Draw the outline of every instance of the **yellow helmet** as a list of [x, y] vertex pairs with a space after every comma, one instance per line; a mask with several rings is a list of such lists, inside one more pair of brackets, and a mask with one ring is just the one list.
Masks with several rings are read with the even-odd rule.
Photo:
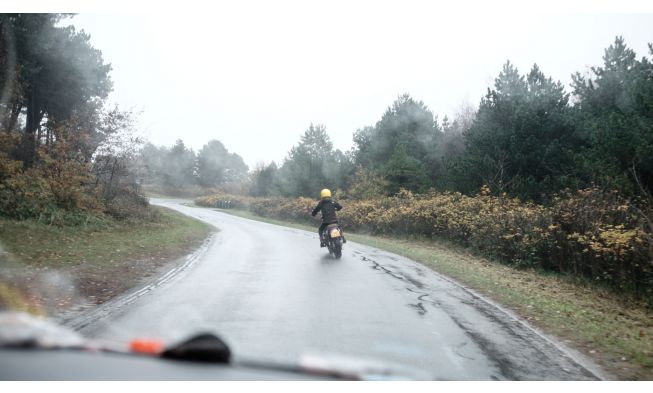
[[321, 199], [328, 198], [330, 198], [332, 195], [330, 190], [325, 188], [326, 189], [321, 190], [320, 195]]

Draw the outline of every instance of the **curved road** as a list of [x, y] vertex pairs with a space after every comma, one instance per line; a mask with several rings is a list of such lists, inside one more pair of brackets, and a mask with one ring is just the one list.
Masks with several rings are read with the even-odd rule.
[[206, 329], [218, 333], [230, 346], [236, 358], [292, 363], [307, 355], [336, 356], [382, 362], [395, 370], [405, 369], [420, 372], [418, 378], [466, 380], [518, 379], [537, 380], [583, 380], [597, 377], [554, 343], [508, 313], [457, 284], [408, 259], [348, 241], [341, 260], [331, 259], [325, 249], [318, 248], [317, 234], [244, 219], [208, 209], [189, 207], [176, 200], [151, 200], [156, 204], [171, 208], [216, 226], [220, 230], [196, 257], [194, 263], [166, 282], [123, 304], [105, 306], [103, 315], [80, 329], [83, 334], [97, 338], [123, 341], [136, 337], [159, 337], [171, 342]]

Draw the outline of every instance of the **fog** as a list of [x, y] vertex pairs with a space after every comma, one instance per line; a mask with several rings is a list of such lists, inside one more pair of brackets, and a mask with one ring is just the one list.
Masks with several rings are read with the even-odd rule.
[[251, 169], [261, 162], [281, 161], [311, 123], [324, 124], [336, 148], [346, 151], [352, 146], [352, 134], [356, 129], [375, 123], [399, 94], [406, 93], [423, 101], [440, 118], [454, 115], [463, 104], [476, 106], [508, 58], [524, 73], [536, 62], [544, 73], [568, 85], [573, 73], [601, 63], [602, 52], [620, 34], [641, 57], [647, 53], [646, 44], [653, 38], [652, 15], [604, 14], [537, 14], [527, 9], [518, 13], [498, 9], [493, 12], [462, 13], [461, 8], [445, 10], [426, 5], [366, 4], [304, 5], [286, 3], [240, 2], [209, 9], [154, 13], [81, 14], [72, 19], [73, 24], [91, 34], [91, 41], [113, 67], [114, 91], [109, 98], [123, 107], [142, 112], [138, 126], [144, 136], [155, 144], [171, 146], [178, 137], [197, 151], [210, 139], [220, 140], [226, 148], [241, 155]]

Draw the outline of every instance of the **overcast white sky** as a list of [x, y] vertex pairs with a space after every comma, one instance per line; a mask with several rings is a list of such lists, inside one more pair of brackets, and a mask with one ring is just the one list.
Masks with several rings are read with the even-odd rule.
[[71, 21], [89, 33], [93, 44], [113, 66], [114, 91], [110, 99], [124, 107], [141, 111], [140, 127], [144, 135], [155, 144], [171, 145], [179, 137], [196, 150], [212, 138], [222, 141], [228, 149], [241, 155], [251, 168], [258, 162], [281, 161], [311, 122], [324, 124], [336, 147], [345, 150], [350, 149], [352, 133], [358, 128], [374, 124], [398, 95], [405, 92], [423, 101], [440, 117], [454, 114], [463, 102], [476, 105], [508, 58], [524, 73], [536, 62], [547, 75], [568, 84], [572, 73], [600, 64], [604, 49], [613, 42], [616, 35], [622, 35], [639, 56], [647, 55], [647, 42], [653, 42], [653, 14], [552, 14], [537, 14], [530, 8], [520, 13], [488, 12], [463, 13], [461, 9], [445, 10], [432, 6], [396, 3], [324, 3], [239, 2], [202, 9], [151, 14], [141, 9], [140, 13], [80, 14]]

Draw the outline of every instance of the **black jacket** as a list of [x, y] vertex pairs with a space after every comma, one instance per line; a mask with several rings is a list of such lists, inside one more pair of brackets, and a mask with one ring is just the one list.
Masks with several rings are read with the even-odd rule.
[[326, 224], [337, 223], [336, 211], [342, 210], [342, 206], [338, 203], [329, 198], [320, 201], [316, 207], [313, 210], [311, 214], [314, 216], [320, 211], [322, 212], [322, 222]]

